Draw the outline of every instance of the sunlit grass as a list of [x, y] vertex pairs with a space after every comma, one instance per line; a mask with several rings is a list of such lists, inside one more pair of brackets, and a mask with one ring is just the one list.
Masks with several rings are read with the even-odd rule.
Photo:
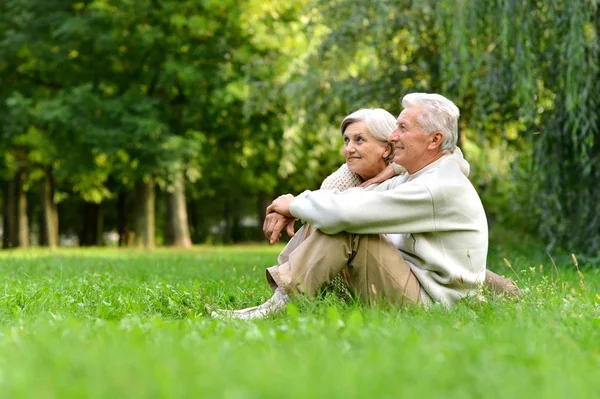
[[438, 397], [451, 398], [474, 397], [597, 397], [600, 393], [600, 270], [578, 260], [579, 275], [569, 255], [553, 257], [556, 269], [546, 252], [518, 239], [514, 245], [492, 245], [489, 263], [496, 271], [509, 274], [511, 265], [526, 295], [520, 302], [484, 295], [484, 300], [466, 300], [450, 313], [442, 309], [401, 311], [383, 307], [369, 308], [328, 296], [311, 303], [297, 298], [286, 313], [271, 319], [253, 323], [217, 321], [206, 316], [205, 305], [234, 308], [259, 304], [271, 295], [264, 279], [264, 268], [274, 263], [279, 247], [257, 246], [233, 247], [198, 247], [188, 251], [162, 249], [151, 252], [109, 249], [0, 252], [0, 397], [12, 398], [224, 397], [229, 398], [298, 397]]

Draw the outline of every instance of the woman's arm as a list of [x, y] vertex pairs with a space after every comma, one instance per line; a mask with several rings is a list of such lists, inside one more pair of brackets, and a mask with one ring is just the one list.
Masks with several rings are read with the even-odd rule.
[[390, 163], [386, 168], [382, 170], [379, 174], [372, 178], [360, 184], [360, 187], [367, 187], [374, 184], [378, 184], [383, 182], [389, 179], [401, 174], [406, 173], [406, 169], [394, 163]]

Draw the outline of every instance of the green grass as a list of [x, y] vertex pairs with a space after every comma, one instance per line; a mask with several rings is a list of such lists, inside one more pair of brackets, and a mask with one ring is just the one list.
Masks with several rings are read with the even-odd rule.
[[271, 295], [264, 279], [264, 268], [272, 264], [280, 247], [199, 247], [189, 251], [158, 250], [151, 252], [106, 249], [10, 252], [0, 252], [0, 398], [148, 398], [171, 397], [274, 398], [318, 397], [367, 398], [375, 397], [514, 398], [600, 397], [600, 269], [585, 262], [579, 265], [585, 279], [581, 281], [568, 254], [551, 259], [538, 245], [504, 231], [490, 248], [489, 268], [508, 275], [507, 258], [526, 294], [520, 302], [486, 295], [486, 302], [466, 299], [450, 312], [441, 309], [400, 311], [381, 307], [370, 308], [341, 302], [330, 295], [311, 303], [297, 298], [286, 313], [272, 319], [253, 323], [217, 321], [206, 316], [205, 304], [217, 307], [242, 307], [259, 304]]

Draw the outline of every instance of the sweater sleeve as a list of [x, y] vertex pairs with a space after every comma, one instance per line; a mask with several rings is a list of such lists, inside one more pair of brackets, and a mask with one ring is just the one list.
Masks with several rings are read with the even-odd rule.
[[290, 205], [290, 211], [294, 216], [303, 220], [327, 234], [335, 234], [343, 231], [359, 234], [409, 233], [430, 232], [435, 230], [433, 199], [430, 190], [423, 184], [409, 182], [387, 191], [367, 191], [363, 189], [356, 188], [343, 192], [338, 192], [326, 190], [306, 191], [296, 197]]

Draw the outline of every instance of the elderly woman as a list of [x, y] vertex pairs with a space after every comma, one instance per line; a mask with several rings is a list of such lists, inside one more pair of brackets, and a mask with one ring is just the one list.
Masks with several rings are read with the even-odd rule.
[[333, 189], [344, 190], [351, 187], [355, 187], [368, 182], [373, 182], [377, 179], [382, 181], [396, 173], [404, 172], [403, 168], [397, 167], [394, 173], [393, 164], [393, 147], [388, 140], [389, 136], [396, 126], [396, 120], [388, 111], [378, 108], [373, 109], [360, 109], [345, 117], [340, 126], [344, 143], [343, 152], [346, 162], [335, 172], [323, 181], [320, 189]]
[[[346, 162], [335, 172], [326, 178], [321, 185], [321, 189], [329, 189], [342, 191], [352, 187], [363, 186], [381, 182], [396, 175], [405, 173], [405, 169], [392, 162], [394, 154], [392, 144], [387, 140], [396, 127], [396, 118], [383, 108], [359, 109], [343, 119], [340, 127], [344, 143], [343, 152]], [[289, 298], [282, 289], [278, 288], [272, 276], [277, 270], [279, 266], [287, 262], [291, 253], [312, 233], [313, 229], [305, 224], [288, 243], [278, 258], [278, 265], [267, 269], [267, 280], [275, 292], [271, 299], [259, 306], [233, 311], [220, 310], [211, 314], [215, 317], [232, 317], [242, 319], [253, 319], [265, 317], [284, 307]], [[512, 282], [487, 270], [486, 283], [493, 291], [507, 293], [514, 293], [519, 290]], [[338, 275], [332, 282], [332, 286], [337, 293], [343, 296], [352, 295], [345, 286], [342, 278]], [[469, 172], [469, 165], [464, 159], [458, 148], [453, 154], [453, 158], [458, 164], [462, 172], [468, 176]], [[397, 235], [388, 233], [387, 237], [392, 243], [396, 243]]]

